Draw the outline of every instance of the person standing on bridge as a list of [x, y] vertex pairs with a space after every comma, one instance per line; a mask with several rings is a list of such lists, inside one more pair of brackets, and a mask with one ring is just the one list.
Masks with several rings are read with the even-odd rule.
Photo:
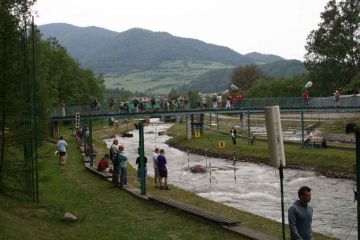
[[288, 219], [290, 231], [290, 240], [312, 240], [312, 226], [311, 228], [312, 223], [313, 209], [308, 203], [310, 202], [311, 198], [311, 189], [307, 186], [302, 186], [298, 191], [299, 200], [295, 201], [292, 206], [288, 210]]
[[305, 90], [303, 96], [304, 101], [304, 105], [307, 106], [309, 105], [309, 94], [307, 90]]

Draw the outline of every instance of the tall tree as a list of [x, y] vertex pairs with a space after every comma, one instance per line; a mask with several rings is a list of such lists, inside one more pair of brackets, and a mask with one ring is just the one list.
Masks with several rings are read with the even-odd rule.
[[337, 3], [336, 0], [330, 0], [327, 4], [323, 13], [321, 13], [321, 22], [318, 29], [312, 31], [307, 38], [305, 61], [305, 66], [310, 72], [310, 76], [314, 83], [314, 90], [319, 94], [331, 94], [336, 88], [345, 88], [352, 80], [360, 70], [360, 0], [347, 0]]
[[254, 64], [250, 64], [252, 65], [247, 65], [238, 67], [233, 70], [231, 77], [231, 84], [233, 84], [239, 88], [244, 91], [250, 89], [256, 82], [267, 79], [270, 77], [266, 76], [258, 66]]
[[1, 88], [0, 93], [0, 128], [0, 185], [2, 182], [3, 170], [5, 155], [5, 150], [7, 143], [5, 135], [5, 129], [10, 125], [14, 126], [16, 124], [14, 120], [19, 119], [22, 105], [19, 103], [20, 97], [21, 79], [23, 79], [26, 73], [23, 52], [21, 46], [27, 43], [22, 38], [22, 29], [25, 22], [29, 20], [31, 8], [35, 1], [13, 0], [1, 0], [0, 3], [0, 84]]

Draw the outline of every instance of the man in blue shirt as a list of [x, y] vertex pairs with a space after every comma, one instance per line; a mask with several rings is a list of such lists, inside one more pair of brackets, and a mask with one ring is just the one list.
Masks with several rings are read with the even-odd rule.
[[160, 154], [157, 159], [158, 163], [159, 174], [160, 178], [160, 188], [161, 190], [166, 189], [164, 190], [169, 190], [168, 186], [167, 185], [167, 170], [166, 166], [167, 162], [165, 157], [165, 153], [164, 149], [161, 149], [160, 152]]
[[313, 208], [308, 204], [311, 199], [311, 190], [308, 186], [303, 186], [298, 190], [298, 194], [299, 200], [295, 201], [292, 206], [288, 210], [288, 217], [290, 232], [290, 240], [312, 240], [312, 230], [311, 226], [312, 222]]
[[65, 140], [64, 141], [62, 136], [61, 136], [59, 141], [57, 143], [58, 152], [60, 157], [60, 162], [59, 164], [63, 166], [64, 166], [66, 162], [66, 158], [67, 144]]

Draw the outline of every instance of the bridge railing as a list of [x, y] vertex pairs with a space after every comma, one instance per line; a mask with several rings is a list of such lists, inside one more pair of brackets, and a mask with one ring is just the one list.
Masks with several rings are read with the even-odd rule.
[[[242, 102], [239, 104], [235, 98], [232, 108], [248, 110], [257, 109], [263, 109], [264, 107], [278, 105], [282, 108], [292, 108], [296, 109], [309, 108], [323, 108], [360, 107], [360, 96], [356, 95], [345, 95], [340, 97], [340, 101], [336, 104], [334, 97], [318, 97], [310, 98], [307, 105], [302, 97], [265, 98], [244, 98]], [[78, 112], [83, 115], [115, 114], [141, 112], [153, 112], [153, 108], [150, 103], [145, 103], [143, 111], [138, 107], [136, 108], [133, 103], [129, 103], [126, 108], [115, 104], [111, 109], [108, 103], [100, 103], [96, 109], [91, 109], [90, 105], [66, 106], [64, 113], [60, 106], [58, 107], [51, 109], [52, 117], [60, 117], [64, 115], [67, 116], [72, 116]], [[187, 105], [183, 104], [182, 105], [176, 104], [162, 104], [158, 102], [156, 104], [156, 110], [161, 112], [162, 111], [191, 110], [190, 106], [196, 106], [199, 108], [214, 109], [211, 99], [210, 97], [207, 101], [207, 106], [205, 107], [201, 104], [192, 104], [188, 103]], [[225, 109], [227, 104], [223, 101], [220, 109]]]

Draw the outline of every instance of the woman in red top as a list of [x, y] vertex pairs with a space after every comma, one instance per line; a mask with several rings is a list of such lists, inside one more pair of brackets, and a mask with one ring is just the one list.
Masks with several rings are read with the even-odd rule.
[[109, 161], [109, 154], [105, 154], [105, 156], [99, 161], [98, 166], [98, 170], [101, 171], [105, 171], [108, 167], [109, 169], [108, 159]]
[[305, 90], [303, 95], [304, 103], [307, 107], [309, 104], [309, 94], [307, 90]]

